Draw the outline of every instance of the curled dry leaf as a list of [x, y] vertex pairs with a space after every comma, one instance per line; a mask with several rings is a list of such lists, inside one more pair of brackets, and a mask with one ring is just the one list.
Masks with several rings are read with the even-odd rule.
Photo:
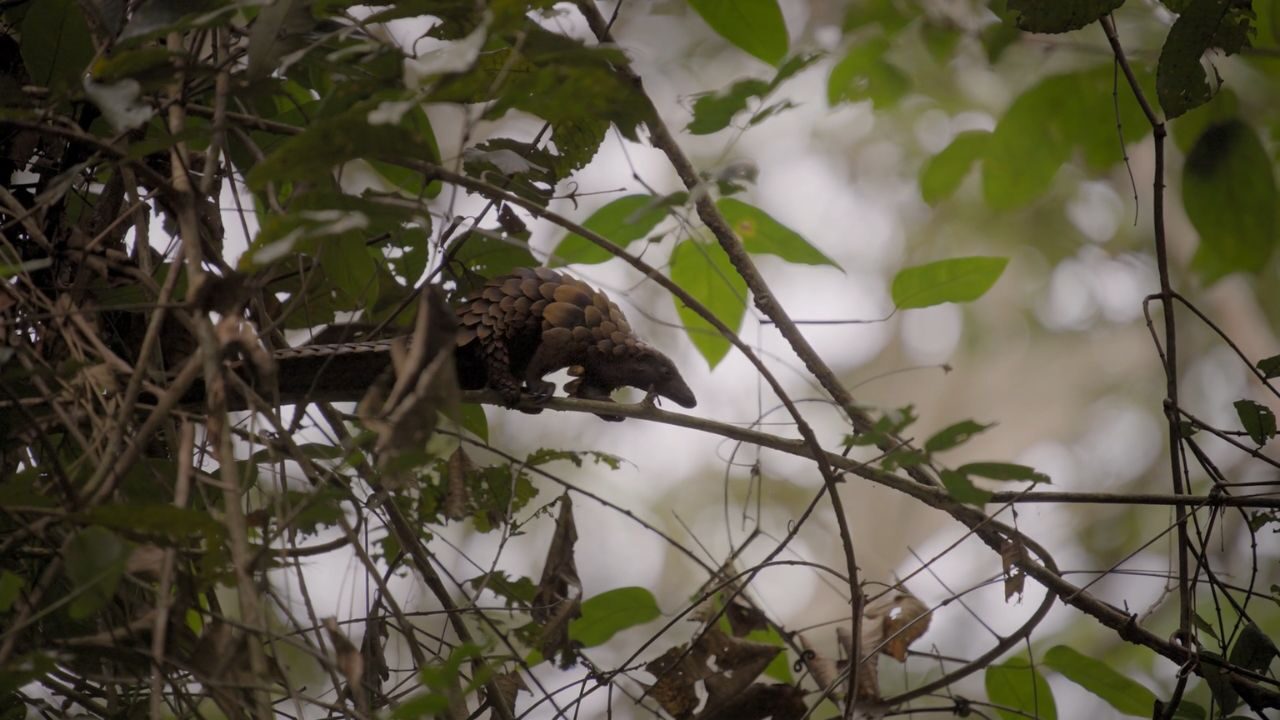
[[[501, 696], [507, 708], [514, 708], [519, 692], [531, 692], [519, 671], [513, 671], [496, 675], [493, 680], [493, 686]], [[491, 711], [490, 718], [496, 718], [500, 716], [496, 709]]]
[[580, 607], [582, 591], [574, 557], [577, 534], [570, 497], [567, 493], [560, 498], [561, 507], [556, 523], [556, 530], [547, 554], [542, 575], [535, 594], [531, 612], [532, 618], [542, 626], [541, 653], [548, 658], [555, 658], [558, 654], [560, 667], [568, 667], [576, 661], [578, 647], [569, 637], [569, 622], [581, 614]]
[[1005, 580], [1004, 585], [1006, 602], [1015, 595], [1021, 596], [1024, 590], [1025, 574], [1018, 564], [1026, 559], [1025, 546], [1018, 540], [1006, 538], [1001, 547], [1002, 568]]
[[443, 510], [445, 517], [451, 520], [462, 520], [466, 515], [470, 499], [470, 495], [466, 481], [468, 475], [472, 472], [474, 467], [469, 457], [460, 446], [451, 455], [447, 463], [446, 491], [443, 506]]
[[349, 690], [352, 696], [358, 699], [362, 696], [361, 688], [363, 680], [364, 668], [364, 661], [359, 649], [345, 635], [341, 630], [334, 617], [326, 617], [321, 621], [334, 648], [336, 665], [343, 676], [347, 681]]
[[382, 485], [390, 490], [408, 485], [414, 478], [398, 460], [407, 453], [422, 450], [434, 432], [440, 411], [453, 412], [459, 401], [459, 388], [454, 365], [455, 318], [438, 286], [428, 286], [421, 291], [413, 336], [395, 341], [391, 349], [391, 368], [366, 393], [357, 407], [357, 413], [365, 425], [376, 433], [375, 452], [379, 469], [383, 471]]
[[[691, 646], [677, 645], [644, 666], [657, 680], [647, 691], [669, 713], [680, 720], [736, 717], [725, 713], [752, 684], [782, 649], [776, 646], [733, 638], [711, 625]], [[699, 706], [699, 694], [696, 686], [701, 682], [704, 686], [706, 699], [701, 711], [694, 715]]]

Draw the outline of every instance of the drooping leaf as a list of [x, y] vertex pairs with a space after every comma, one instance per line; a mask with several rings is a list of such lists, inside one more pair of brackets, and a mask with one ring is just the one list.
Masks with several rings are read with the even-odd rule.
[[[677, 244], [671, 260], [671, 279], [706, 307], [730, 329], [736, 331], [740, 329], [746, 308], [747, 287], [719, 245], [698, 242], [690, 239]], [[728, 353], [731, 343], [709, 323], [676, 299], [676, 309], [691, 340], [713, 369]]]
[[966, 442], [973, 436], [990, 428], [993, 424], [983, 424], [970, 420], [965, 420], [947, 427], [936, 433], [925, 441], [924, 448], [929, 453], [940, 452], [957, 446]]
[[357, 158], [389, 158], [407, 156], [433, 159], [431, 144], [406, 127], [391, 123], [370, 123], [370, 113], [376, 111], [380, 103], [366, 100], [337, 115], [319, 120], [298, 134], [283, 141], [247, 174], [246, 181], [251, 188], [262, 189], [267, 183], [327, 176], [335, 166]]
[[1241, 5], [1231, 0], [1198, 0], [1181, 7], [1181, 13], [1170, 29], [1157, 64], [1157, 98], [1167, 117], [1172, 119], [1208, 101], [1222, 82], [1215, 71], [1215, 79], [1212, 86], [1200, 60], [1212, 48], [1217, 48], [1230, 55], [1247, 46], [1251, 29], [1252, 13], [1248, 4]]
[[944, 487], [955, 500], [962, 503], [980, 506], [986, 503], [991, 498], [991, 493], [974, 485], [967, 475], [958, 471], [946, 469], [939, 474]]
[[1275, 414], [1267, 407], [1256, 402], [1244, 399], [1236, 401], [1233, 405], [1243, 428], [1254, 442], [1259, 446], [1263, 445], [1275, 436], [1277, 427]]
[[689, 0], [690, 5], [716, 33], [744, 51], [771, 65], [777, 65], [786, 55], [789, 43], [786, 25], [777, 0]]
[[764, 95], [769, 89], [768, 83], [760, 79], [749, 78], [736, 81], [722, 92], [708, 93], [698, 96], [693, 105], [693, 118], [686, 128], [691, 134], [698, 135], [710, 134], [727, 127], [736, 114], [746, 109], [748, 101], [752, 98]]
[[1081, 28], [1097, 20], [1122, 5], [1125, 0], [1008, 0], [1008, 9], [1014, 13], [1018, 27], [1025, 31], [1039, 33], [1061, 33]]
[[[583, 227], [593, 231], [623, 248], [645, 236], [666, 217], [666, 207], [659, 198], [644, 193], [619, 197], [598, 209], [582, 223]], [[607, 261], [615, 256], [583, 237], [568, 233], [553, 250], [548, 264], [553, 267], [569, 264], [593, 264]]]
[[569, 636], [586, 647], [596, 647], [604, 644], [620, 631], [652, 621], [660, 615], [660, 610], [652, 593], [644, 587], [621, 587], [598, 594], [582, 602], [581, 616], [570, 623]]
[[1268, 379], [1280, 377], [1280, 355], [1276, 355], [1258, 361], [1256, 368]]
[[841, 61], [834, 66], [829, 77], [827, 91], [828, 103], [832, 106], [845, 102], [856, 102], [869, 99], [875, 108], [879, 109], [891, 107], [909, 91], [911, 85], [910, 80], [904, 72], [884, 57], [891, 46], [886, 38], [878, 36], [864, 41], [852, 48]]
[[977, 299], [987, 292], [999, 278], [1008, 262], [1008, 258], [976, 256], [950, 259], [901, 269], [892, 282], [891, 294], [895, 304], [899, 309], [922, 308], [948, 302], [969, 302]]
[[1259, 673], [1265, 673], [1272, 661], [1280, 653], [1273, 639], [1269, 637], [1256, 623], [1251, 621], [1246, 623], [1234, 643], [1229, 657], [1231, 664]]
[[13, 606], [18, 597], [20, 592], [26, 581], [22, 576], [16, 574], [8, 570], [0, 572], [0, 614], [8, 612]]
[[726, 197], [717, 201], [717, 207], [742, 241], [746, 250], [753, 254], [772, 254], [790, 262], [814, 265], [828, 265], [839, 268], [838, 264], [829, 258], [798, 234], [755, 206], [734, 198]]
[[1060, 645], [1048, 650], [1043, 657], [1044, 664], [1112, 705], [1118, 712], [1133, 716], [1148, 718], [1152, 716], [1154, 706], [1157, 698], [1149, 689], [1117, 670], [1103, 660], [1083, 654], [1068, 646]]
[[1236, 271], [1256, 272], [1263, 267], [1272, 253], [1277, 239], [1277, 190], [1272, 165], [1257, 133], [1242, 121], [1234, 120], [1207, 128], [1186, 158], [1182, 178], [1182, 200], [1188, 216], [1202, 240], [1191, 263], [1207, 284]]
[[74, 0], [43, 0], [29, 6], [22, 21], [20, 46], [23, 62], [32, 82], [58, 92], [80, 88], [80, 79], [93, 57], [94, 51], [88, 27], [78, 2]]
[[1047, 475], [1038, 472], [1028, 466], [1012, 463], [990, 462], [976, 462], [963, 465], [956, 470], [959, 472], [999, 481], [1026, 481], [1040, 483], [1049, 483], [1050, 479]]
[[1202, 656], [1209, 661], [1204, 664], [1204, 678], [1212, 693], [1213, 698], [1222, 713], [1228, 713], [1232, 711], [1239, 705], [1240, 697], [1228, 678], [1229, 672], [1224, 666], [1225, 660], [1222, 656], [1211, 652], [1201, 651]]
[[1041, 720], [1056, 720], [1056, 706], [1050, 686], [1041, 674], [1024, 659], [1014, 658], [1000, 664], [987, 667], [984, 677], [988, 698], [996, 707], [995, 712], [1005, 720], [1024, 720], [1029, 717]]
[[104, 606], [112, 597], [123, 574], [129, 550], [126, 545], [117, 535], [102, 527], [90, 526], [77, 534], [70, 542], [64, 557], [67, 577], [71, 582], [75, 596], [68, 607], [68, 612], [73, 619], [83, 619], [91, 616]]
[[927, 161], [921, 169], [919, 180], [922, 197], [928, 203], [932, 205], [937, 203], [953, 194], [975, 163], [985, 151], [991, 133], [986, 131], [967, 131], [957, 135], [947, 147]]

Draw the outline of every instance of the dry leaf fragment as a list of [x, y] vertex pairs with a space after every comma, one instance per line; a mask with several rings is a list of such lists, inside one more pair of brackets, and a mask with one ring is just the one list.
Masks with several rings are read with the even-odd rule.
[[470, 496], [466, 480], [473, 470], [473, 464], [460, 445], [451, 455], [447, 463], [446, 492], [443, 505], [443, 510], [445, 517], [451, 520], [460, 520], [466, 517]]
[[362, 685], [364, 673], [364, 661], [359, 649], [347, 638], [338, 625], [335, 617], [327, 617], [322, 620], [322, 624], [326, 630], [330, 641], [334, 647], [336, 665], [343, 676], [347, 680], [349, 692], [358, 702], [362, 702]]
[[[507, 708], [514, 708], [519, 692], [529, 692], [529, 689], [522, 676], [518, 671], [513, 671], [496, 675], [493, 679], [493, 685], [497, 690]], [[496, 718], [500, 716], [496, 709], [491, 711], [490, 718]]]
[[1025, 574], [1018, 564], [1026, 560], [1025, 546], [1020, 541], [1006, 538], [1001, 547], [1002, 568], [1005, 579], [1004, 585], [1006, 602], [1015, 595], [1021, 596], [1024, 590]]
[[375, 450], [379, 469], [383, 471], [382, 484], [389, 489], [404, 487], [414, 478], [395, 462], [403, 454], [423, 448], [434, 432], [440, 411], [452, 412], [459, 402], [459, 387], [454, 366], [455, 318], [438, 286], [427, 286], [421, 293], [413, 336], [393, 342], [390, 353], [392, 365], [389, 371], [369, 388], [357, 407], [357, 413], [366, 426], [376, 433]]
[[706, 701], [697, 719], [734, 717], [722, 713], [739, 698], [782, 649], [776, 646], [732, 638], [712, 625], [695, 641], [691, 648], [684, 645], [676, 646], [646, 665], [645, 669], [658, 679], [647, 691], [667, 712], [680, 720], [692, 718], [699, 705], [699, 696], [696, 686], [700, 681], [704, 685]]
[[580, 615], [581, 586], [573, 553], [577, 535], [570, 497], [567, 493], [560, 498], [561, 507], [556, 523], [556, 530], [547, 553], [543, 571], [531, 609], [532, 618], [542, 626], [543, 631], [540, 649], [544, 657], [555, 658], [558, 654], [560, 667], [566, 668], [576, 662], [577, 646], [568, 636], [569, 622]]
[[807, 710], [804, 700], [804, 692], [799, 688], [785, 684], [767, 684], [757, 683], [750, 686], [717, 709], [710, 707], [698, 716], [698, 720], [778, 720], [800, 720], [805, 717]]

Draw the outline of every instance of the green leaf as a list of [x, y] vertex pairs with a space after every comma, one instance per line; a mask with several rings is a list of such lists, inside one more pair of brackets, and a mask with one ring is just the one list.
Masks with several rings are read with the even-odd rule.
[[181, 508], [165, 503], [129, 503], [97, 506], [85, 514], [85, 519], [92, 524], [111, 529], [155, 535], [174, 540], [181, 540], [195, 534], [205, 537], [217, 537], [223, 528], [206, 512], [189, 508]]
[[583, 601], [581, 608], [581, 616], [571, 621], [569, 629], [569, 636], [587, 648], [602, 645], [612, 638], [617, 632], [652, 621], [660, 615], [656, 600], [650, 591], [642, 587], [623, 587], [610, 590]]
[[483, 405], [472, 403], [464, 403], [459, 406], [460, 422], [463, 428], [487, 443], [489, 438], [487, 418]]
[[691, 134], [702, 135], [714, 133], [728, 126], [736, 114], [745, 110], [749, 99], [765, 95], [770, 89], [769, 84], [762, 80], [750, 78], [736, 81], [725, 90], [717, 93], [706, 93], [698, 96], [693, 105], [693, 118], [686, 128]]
[[1240, 699], [1238, 694], [1228, 678], [1230, 673], [1223, 665], [1225, 661], [1223, 656], [1202, 650], [1201, 656], [1213, 662], [1206, 662], [1202, 663], [1204, 680], [1209, 686], [1214, 700], [1219, 706], [1220, 712], [1229, 713], [1238, 706]]
[[1236, 401], [1233, 405], [1243, 428], [1257, 445], [1261, 446], [1275, 436], [1277, 428], [1275, 414], [1268, 408], [1256, 402], [1244, 399]]
[[[730, 329], [736, 332], [740, 329], [746, 309], [747, 286], [733, 267], [724, 251], [716, 244], [702, 243], [689, 239], [676, 246], [671, 259], [671, 279], [706, 307]], [[731, 342], [699, 315], [675, 299], [677, 311], [691, 340], [713, 369], [729, 351]]]
[[1122, 5], [1125, 0], [1008, 0], [1008, 9], [1014, 13], [1017, 25], [1021, 30], [1038, 33], [1060, 33], [1078, 29], [1094, 22]]
[[0, 575], [0, 613], [5, 613], [9, 611], [19, 596], [20, 591], [26, 582], [24, 578], [8, 570], [4, 570]]
[[1170, 29], [1157, 64], [1157, 97], [1168, 119], [1173, 119], [1206, 102], [1213, 96], [1221, 82], [1215, 70], [1215, 86], [1211, 87], [1201, 60], [1210, 48], [1217, 48], [1230, 55], [1249, 45], [1252, 15], [1248, 4], [1240, 5], [1233, 0], [1198, 0], [1187, 4]]
[[1269, 637], [1253, 622], [1247, 622], [1237, 638], [1230, 654], [1230, 662], [1237, 666], [1260, 673], [1265, 673], [1272, 661], [1280, 652], [1273, 640]]
[[907, 94], [911, 85], [909, 78], [899, 68], [884, 58], [890, 47], [889, 40], [881, 36], [875, 36], [852, 48], [841, 61], [834, 66], [828, 79], [827, 95], [829, 105], [835, 106], [843, 102], [855, 102], [870, 99], [874, 107], [879, 109], [890, 107]]
[[70, 542], [65, 554], [66, 574], [73, 586], [74, 599], [70, 603], [68, 611], [72, 619], [78, 620], [90, 617], [105, 605], [112, 597], [123, 574], [128, 553], [127, 545], [116, 535], [103, 527], [91, 526], [78, 533]]
[[991, 498], [991, 493], [974, 485], [967, 475], [950, 469], [941, 471], [940, 478], [945, 488], [954, 500], [962, 503], [980, 506], [986, 503]]
[[924, 448], [926, 452], [933, 453], [950, 449], [966, 442], [973, 436], [993, 426], [993, 424], [983, 424], [970, 420], [964, 420], [941, 430], [925, 441]]
[[1280, 377], [1280, 355], [1276, 355], [1258, 361], [1256, 367], [1262, 373], [1264, 377], [1268, 379]]
[[989, 479], [1000, 481], [1027, 481], [1039, 483], [1049, 483], [1050, 479], [1047, 475], [1038, 472], [1028, 466], [1010, 463], [988, 462], [967, 463], [956, 470], [967, 475], [975, 475]]
[[24, 64], [32, 82], [60, 93], [81, 87], [81, 77], [94, 56], [94, 49], [87, 24], [81, 12], [79, 3], [74, 0], [43, 0], [30, 4], [22, 21], [20, 50]]
[[378, 109], [382, 102], [371, 99], [357, 104], [345, 111], [316, 121], [302, 132], [283, 141], [246, 175], [246, 184], [258, 191], [271, 181], [308, 180], [329, 176], [331, 169], [338, 165], [357, 158], [433, 157], [433, 149], [428, 139], [401, 125], [383, 122], [376, 124], [370, 122], [370, 113]]
[[789, 39], [783, 16], [776, 0], [689, 0], [690, 6], [723, 38], [748, 53], [771, 65], [777, 65], [787, 55]]
[[974, 256], [946, 260], [905, 268], [897, 273], [891, 286], [891, 295], [897, 308], [901, 309], [922, 308], [949, 302], [969, 302], [977, 299], [987, 292], [999, 278], [1008, 262], [1008, 258]]
[[1262, 143], [1254, 129], [1237, 119], [1211, 126], [1199, 137], [1184, 163], [1182, 182], [1183, 205], [1201, 240], [1192, 261], [1192, 267], [1198, 271], [1207, 284], [1235, 271], [1257, 272], [1262, 269], [1271, 255], [1276, 241], [1277, 227], [1276, 217], [1277, 191], [1271, 163]]
[[1001, 664], [988, 667], [984, 677], [988, 698], [996, 706], [995, 711], [1005, 720], [1025, 720], [1030, 717], [1039, 720], [1056, 720], [1056, 707], [1050, 686], [1044, 678], [1025, 659], [1015, 658]]
[[951, 196], [959, 186], [974, 164], [985, 152], [991, 133], [986, 131], [966, 131], [958, 134], [947, 147], [927, 161], [921, 169], [919, 180], [922, 198], [931, 205]]
[[358, 234], [346, 233], [321, 240], [318, 245], [320, 263], [329, 279], [333, 281], [351, 303], [356, 307], [367, 309], [375, 305], [379, 294], [378, 270], [379, 266], [373, 254], [366, 244], [365, 239]]
[[755, 206], [733, 198], [725, 197], [717, 201], [717, 207], [742, 241], [746, 250], [753, 254], [771, 254], [793, 263], [841, 267], [814, 247], [798, 234]]
[[1152, 716], [1153, 709], [1157, 698], [1148, 688], [1136, 682], [1099, 659], [1082, 654], [1067, 646], [1059, 645], [1050, 649], [1045, 653], [1043, 661], [1045, 665], [1055, 670], [1073, 682], [1108, 702], [1118, 711], [1127, 715], [1148, 718]]
[[[623, 248], [646, 235], [666, 217], [666, 206], [661, 199], [644, 193], [619, 197], [596, 210], [582, 225]], [[597, 264], [613, 258], [612, 254], [581, 236], [569, 233], [560, 241], [552, 252], [548, 264], [553, 267], [569, 264]]]
[[1201, 706], [1195, 703], [1190, 702], [1183, 698], [1173, 714], [1173, 720], [1206, 720], [1208, 715], [1205, 709]]

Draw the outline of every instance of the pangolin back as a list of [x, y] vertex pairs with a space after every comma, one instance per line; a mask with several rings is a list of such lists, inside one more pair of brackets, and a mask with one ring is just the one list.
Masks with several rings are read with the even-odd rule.
[[616, 386], [627, 385], [653, 390], [690, 408], [696, 401], [668, 358], [637, 338], [619, 307], [602, 292], [567, 274], [546, 268], [517, 268], [510, 274], [491, 279], [461, 302], [456, 310], [459, 327], [457, 337], [460, 377], [465, 388], [491, 387], [514, 399], [526, 384], [533, 394], [548, 398], [554, 386], [540, 380], [545, 373], [572, 366], [581, 380], [568, 388], [575, 395], [603, 400]]

